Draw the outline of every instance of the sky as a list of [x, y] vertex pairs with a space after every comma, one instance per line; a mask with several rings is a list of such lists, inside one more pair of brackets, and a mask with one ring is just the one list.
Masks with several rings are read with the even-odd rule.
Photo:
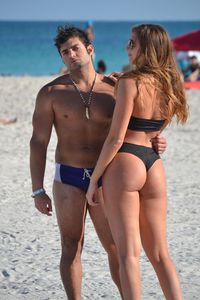
[[105, 20], [110, 21], [118, 20], [131, 21], [138, 20], [143, 21], [147, 20], [170, 21], [172, 20], [177, 21], [189, 21], [187, 20], [196, 21], [200, 21], [200, 0], [0, 0], [0, 20], [70, 20], [97, 20], [101, 21]]

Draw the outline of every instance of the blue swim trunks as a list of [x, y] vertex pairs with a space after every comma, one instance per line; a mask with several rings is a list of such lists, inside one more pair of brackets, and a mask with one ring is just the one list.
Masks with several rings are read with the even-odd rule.
[[[55, 176], [54, 180], [59, 182], [77, 187], [81, 189], [86, 193], [90, 182], [90, 178], [93, 172], [94, 168], [79, 168], [61, 164], [57, 163], [56, 164]], [[102, 178], [100, 178], [98, 182], [98, 187], [101, 187], [102, 185]]]

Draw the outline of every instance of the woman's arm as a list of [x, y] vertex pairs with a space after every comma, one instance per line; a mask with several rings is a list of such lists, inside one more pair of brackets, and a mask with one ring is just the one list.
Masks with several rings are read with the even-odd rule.
[[[134, 100], [137, 94], [137, 90], [136, 85], [134, 80], [130, 78], [124, 78], [126, 79], [121, 78], [119, 81], [116, 98], [116, 103], [113, 115], [113, 117], [109, 133], [105, 141], [98, 160], [94, 171], [91, 177], [90, 182], [90, 186], [88, 190], [87, 197], [88, 201], [93, 197], [95, 188], [98, 180], [103, 174], [105, 170], [117, 153], [121, 146], [124, 140], [130, 118], [132, 114], [134, 105]], [[93, 188], [90, 187], [93, 186]]]

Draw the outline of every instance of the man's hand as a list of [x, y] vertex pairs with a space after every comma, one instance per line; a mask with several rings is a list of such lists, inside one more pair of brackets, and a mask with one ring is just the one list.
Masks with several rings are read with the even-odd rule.
[[49, 216], [53, 215], [52, 214], [52, 207], [51, 200], [47, 194], [41, 194], [43, 195], [39, 195], [34, 198], [35, 206], [40, 212]]
[[167, 147], [167, 143], [166, 139], [158, 134], [156, 137], [151, 139], [152, 145], [154, 150], [159, 154], [160, 154], [164, 153]]

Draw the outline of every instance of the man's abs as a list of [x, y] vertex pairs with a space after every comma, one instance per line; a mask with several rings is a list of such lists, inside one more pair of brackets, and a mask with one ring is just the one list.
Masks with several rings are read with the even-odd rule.
[[65, 144], [67, 145], [57, 145], [55, 158], [57, 163], [68, 165], [75, 167], [86, 168], [93, 168], [96, 164], [96, 162], [99, 156], [103, 144], [103, 140], [102, 142], [97, 144], [97, 143], [93, 145], [86, 144], [82, 145], [78, 144], [74, 145], [67, 143]]

